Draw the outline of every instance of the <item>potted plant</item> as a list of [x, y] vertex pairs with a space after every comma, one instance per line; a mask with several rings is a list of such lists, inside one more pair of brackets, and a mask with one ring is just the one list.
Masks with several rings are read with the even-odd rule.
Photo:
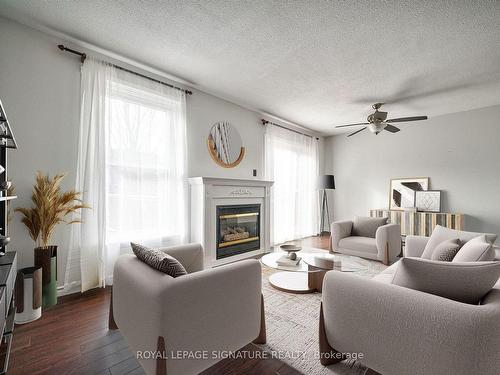
[[42, 174], [41, 171], [37, 172], [31, 200], [33, 204], [30, 208], [16, 208], [15, 211], [22, 214], [22, 221], [26, 227], [30, 236], [34, 241], [36, 246], [34, 250], [35, 267], [42, 266], [42, 307], [54, 306], [57, 302], [57, 245], [50, 245], [50, 241], [56, 227], [61, 223], [70, 224], [79, 223], [81, 219], [75, 219], [67, 220], [68, 215], [72, 214], [84, 208], [90, 208], [80, 198], [81, 193], [74, 190], [63, 192], [61, 188], [61, 184], [66, 174], [58, 174], [51, 178], [47, 175]]

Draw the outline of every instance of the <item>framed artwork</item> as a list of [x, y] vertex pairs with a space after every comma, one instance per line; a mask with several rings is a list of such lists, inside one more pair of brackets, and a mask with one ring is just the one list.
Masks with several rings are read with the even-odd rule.
[[403, 178], [391, 179], [390, 185], [389, 208], [391, 210], [403, 210], [413, 208], [415, 207], [415, 191], [424, 191], [428, 190], [429, 184], [429, 177], [418, 177], [416, 178]]
[[441, 210], [441, 190], [429, 190], [427, 191], [415, 191], [415, 206], [417, 211], [424, 212], [432, 212], [439, 213]]

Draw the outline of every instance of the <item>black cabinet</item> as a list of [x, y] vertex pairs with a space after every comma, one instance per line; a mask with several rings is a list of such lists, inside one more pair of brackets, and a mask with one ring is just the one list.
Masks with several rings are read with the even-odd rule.
[[14, 328], [15, 306], [14, 289], [17, 272], [17, 256], [16, 252], [7, 252], [4, 256], [0, 257], [0, 329], [1, 334], [0, 351], [0, 374], [5, 374], [7, 371], [13, 332]]

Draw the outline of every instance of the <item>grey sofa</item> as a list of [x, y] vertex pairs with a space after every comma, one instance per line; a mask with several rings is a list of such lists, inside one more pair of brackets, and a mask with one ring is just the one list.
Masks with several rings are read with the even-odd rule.
[[[198, 243], [161, 249], [177, 259], [186, 269], [189, 274], [175, 278], [151, 268], [132, 254], [121, 255], [115, 264], [109, 325], [111, 329], [119, 329], [127, 342], [132, 352], [137, 353], [139, 361], [147, 374], [196, 374], [208, 368], [220, 360], [214, 353], [238, 350], [251, 342], [264, 343], [266, 339], [263, 301], [261, 293], [261, 266], [257, 260], [247, 260], [211, 269], [203, 269], [203, 249]], [[172, 354], [183, 352], [204, 357], [198, 359], [190, 356], [185, 358], [176, 354], [174, 359]], [[162, 353], [160, 357], [148, 356], [148, 353]]]
[[391, 263], [401, 253], [401, 230], [400, 225], [394, 224], [387, 224], [387, 218], [365, 218], [357, 217], [352, 221], [338, 221], [331, 224], [331, 251], [380, 261], [387, 265]]
[[[481, 305], [472, 305], [391, 284], [398, 261], [371, 280], [344, 273], [332, 271], [327, 273], [324, 280], [320, 318], [320, 340], [321, 362], [326, 365], [336, 362], [335, 355], [327, 353], [360, 352], [365, 356], [360, 361], [377, 372], [386, 375], [450, 374], [459, 375], [482, 374], [498, 374], [500, 365], [500, 280], [483, 299]], [[407, 236], [405, 256], [421, 257], [429, 238], [416, 236]], [[460, 232], [467, 238], [471, 237], [465, 232]], [[500, 260], [498, 252], [496, 258]]]

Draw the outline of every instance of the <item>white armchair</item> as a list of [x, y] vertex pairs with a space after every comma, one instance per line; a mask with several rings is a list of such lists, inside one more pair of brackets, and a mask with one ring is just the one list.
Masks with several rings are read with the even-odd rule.
[[[386, 375], [450, 374], [459, 375], [479, 374], [496, 375], [500, 366], [500, 280], [478, 305], [468, 304], [392, 284], [398, 261], [370, 280], [353, 275], [334, 271], [327, 272], [324, 281], [320, 314], [319, 335], [321, 363], [327, 365], [338, 362], [343, 353], [363, 353], [362, 363], [379, 373]], [[421, 257], [429, 238], [417, 236], [407, 236], [404, 256]], [[460, 232], [459, 237], [472, 238], [476, 233]]]
[[320, 320], [320, 342], [321, 362], [325, 365], [335, 363], [335, 353], [363, 353], [362, 363], [381, 374], [388, 375], [433, 375], [443, 374], [466, 375], [474, 374], [495, 375], [500, 367], [500, 298], [500, 284], [490, 291], [483, 301], [482, 305], [471, 305], [426, 293], [331, 270], [325, 275], [322, 298], [322, 308]]
[[[331, 224], [331, 239], [332, 251], [355, 256], [382, 261], [386, 265], [390, 264], [401, 252], [401, 227], [397, 224], [388, 224], [380, 225], [378, 224], [385, 223], [386, 219], [376, 218], [356, 218], [355, 221], [339, 221]], [[368, 230], [360, 230], [356, 231], [356, 225], [361, 226], [368, 226]], [[361, 223], [356, 223], [356, 219], [362, 219]]]
[[[150, 267], [131, 254], [121, 255], [115, 264], [110, 316], [110, 329], [119, 328], [132, 351], [138, 353], [138, 360], [148, 374], [196, 374], [220, 361], [212, 353], [223, 351], [235, 351], [253, 341], [260, 343], [265, 342], [265, 326], [263, 301], [261, 293], [261, 268], [258, 260], [247, 260], [216, 268], [203, 270], [203, 248], [197, 244], [186, 245], [162, 249], [181, 262], [188, 272], [187, 275], [173, 278]], [[192, 355], [204, 355], [201, 359], [172, 357], [172, 353], [188, 352]], [[160, 358], [142, 356], [147, 350], [156, 353], [166, 353]]]
[[408, 235], [405, 240], [405, 245], [403, 253], [404, 257], [421, 257], [427, 244], [429, 240], [429, 237], [420, 236], [412, 235]]

